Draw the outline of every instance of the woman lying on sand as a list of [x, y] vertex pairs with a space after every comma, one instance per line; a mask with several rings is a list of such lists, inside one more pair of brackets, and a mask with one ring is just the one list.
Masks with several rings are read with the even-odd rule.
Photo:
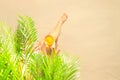
[[57, 23], [57, 24], [53, 29], [52, 31], [47, 34], [49, 35], [46, 35], [42, 41], [37, 41], [37, 43], [34, 48], [35, 51], [40, 51], [45, 54], [46, 53], [51, 55], [51, 54], [53, 50], [57, 52], [55, 53], [59, 53], [60, 51], [58, 48], [57, 50], [58, 46], [58, 39], [60, 35], [62, 26], [67, 19], [68, 18], [67, 14], [64, 13], [61, 17]]

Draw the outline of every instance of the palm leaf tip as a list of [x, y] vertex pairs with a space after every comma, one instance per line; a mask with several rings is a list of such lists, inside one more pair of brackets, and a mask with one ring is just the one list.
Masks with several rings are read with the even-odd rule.
[[[37, 39], [37, 32], [35, 28], [34, 22], [30, 17], [26, 16], [19, 16], [18, 25], [17, 29], [15, 33], [15, 37], [16, 47], [16, 51], [19, 53], [23, 52], [28, 53], [30, 50], [33, 46], [34, 43]], [[29, 50], [29, 51], [25, 51], [28, 50]]]

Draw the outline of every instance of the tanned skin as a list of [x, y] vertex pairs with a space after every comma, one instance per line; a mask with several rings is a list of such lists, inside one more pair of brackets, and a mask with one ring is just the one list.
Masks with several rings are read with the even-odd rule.
[[60, 18], [57, 23], [55, 27], [54, 26], [53, 30], [48, 33], [45, 37], [48, 36], [49, 35], [53, 37], [54, 41], [54, 43], [52, 45], [48, 46], [45, 42], [45, 38], [41, 41], [38, 41], [37, 45], [35, 45], [34, 50], [36, 51], [40, 51], [45, 54], [46, 53], [47, 53], [51, 54], [52, 50], [56, 51], [58, 54], [60, 50], [57, 49], [58, 45], [58, 41], [61, 31], [62, 26], [67, 19], [68, 18], [67, 14], [64, 13]]

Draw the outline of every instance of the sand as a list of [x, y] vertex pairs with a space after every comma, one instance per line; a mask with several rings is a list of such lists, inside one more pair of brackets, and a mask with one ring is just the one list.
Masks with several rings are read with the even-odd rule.
[[17, 24], [17, 21], [18, 15], [26, 15], [30, 16], [34, 19], [36, 26], [37, 29], [39, 33], [39, 38], [43, 38], [55, 25], [60, 16], [65, 12], [69, 15], [67, 22], [63, 25], [62, 32], [60, 37], [59, 44], [60, 49], [67, 52], [72, 56], [76, 56], [80, 58], [80, 79], [78, 80], [120, 80], [120, 0], [0, 0], [0, 21], [4, 21], [8, 24], [12, 26], [12, 27], [14, 31]]

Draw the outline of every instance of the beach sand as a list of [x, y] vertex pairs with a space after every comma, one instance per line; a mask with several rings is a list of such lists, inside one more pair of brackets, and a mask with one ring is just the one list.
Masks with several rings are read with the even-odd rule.
[[68, 14], [68, 19], [63, 26], [62, 31], [59, 42], [59, 47], [60, 49], [69, 53], [69, 55], [79, 57], [80, 61], [80, 79], [78, 80], [120, 80], [120, 0], [0, 0], [0, 21], [4, 21], [8, 24], [12, 26], [13, 30], [15, 30], [17, 23], [18, 15], [27, 15], [33, 18], [35, 22], [39, 37], [41, 39], [55, 26], [57, 22], [60, 17], [64, 12]]

